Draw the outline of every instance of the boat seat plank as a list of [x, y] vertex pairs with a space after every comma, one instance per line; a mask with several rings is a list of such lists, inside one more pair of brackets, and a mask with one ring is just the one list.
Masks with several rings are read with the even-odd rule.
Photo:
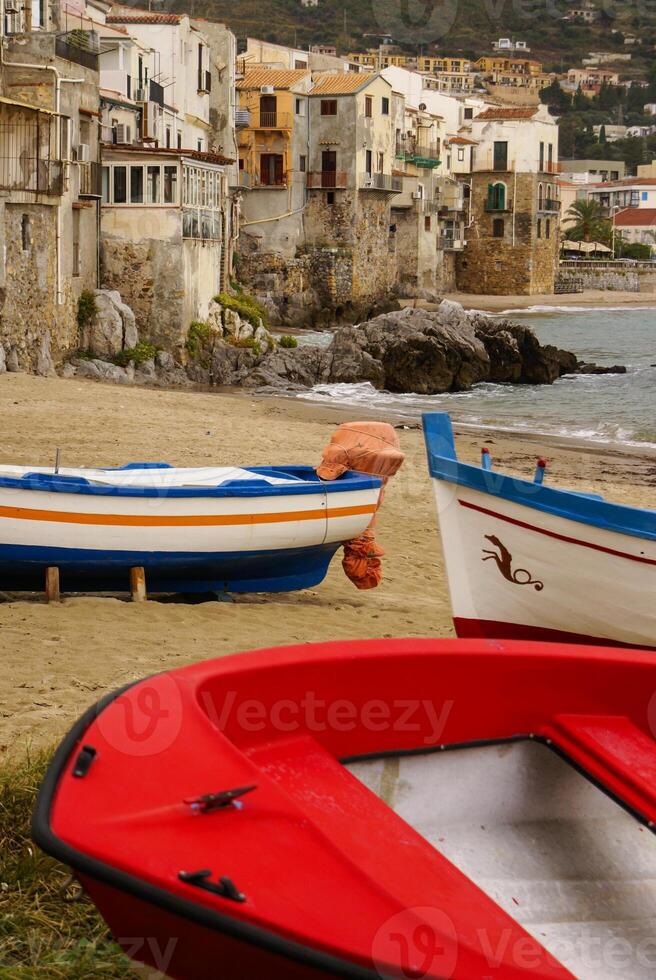
[[613, 793], [621, 798], [651, 822], [656, 821], [656, 757], [654, 740], [627, 717], [607, 715], [557, 715], [553, 723], [554, 739], [559, 747], [575, 762], [580, 765]]

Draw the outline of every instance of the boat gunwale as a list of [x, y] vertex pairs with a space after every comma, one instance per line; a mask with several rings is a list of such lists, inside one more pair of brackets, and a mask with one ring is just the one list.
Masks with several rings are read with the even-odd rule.
[[450, 416], [446, 413], [424, 413], [422, 422], [430, 476], [434, 479], [465, 487], [508, 502], [570, 521], [638, 538], [656, 541], [656, 511], [611, 502], [603, 498], [549, 486], [525, 479], [460, 461], [457, 455]]
[[[251, 472], [270, 476], [273, 471], [302, 477], [297, 483], [271, 485], [254, 481], [258, 485], [250, 487], [243, 480], [240, 486], [231, 486], [143, 487], [117, 486], [90, 483], [83, 478], [70, 478], [55, 474], [34, 473], [19, 477], [0, 477], [0, 489], [111, 497], [162, 498], [246, 498], [312, 495], [343, 492], [348, 493], [366, 490], [380, 489], [382, 482], [380, 478], [350, 470], [333, 481], [324, 481], [316, 475], [313, 466], [289, 466], [285, 467], [244, 467]], [[304, 478], [314, 476], [313, 480]]]

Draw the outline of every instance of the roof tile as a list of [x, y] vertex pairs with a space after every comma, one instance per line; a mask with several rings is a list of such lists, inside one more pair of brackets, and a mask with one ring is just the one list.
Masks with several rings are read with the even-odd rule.
[[310, 74], [309, 70], [299, 69], [273, 69], [259, 66], [252, 68], [247, 67], [243, 78], [237, 81], [236, 89], [241, 90], [255, 90], [267, 85], [279, 90], [287, 89], [307, 78]]
[[642, 226], [650, 227], [656, 225], [656, 209], [650, 208], [627, 208], [615, 214], [614, 219], [614, 224], [625, 227]]
[[516, 120], [533, 118], [538, 111], [538, 107], [522, 106], [524, 107], [491, 107], [478, 114], [475, 118], [476, 121], [481, 120], [485, 121], [488, 120]]
[[310, 94], [314, 96], [333, 95], [346, 95], [355, 93], [370, 83], [378, 75], [371, 73], [341, 72], [323, 74], [316, 77]]

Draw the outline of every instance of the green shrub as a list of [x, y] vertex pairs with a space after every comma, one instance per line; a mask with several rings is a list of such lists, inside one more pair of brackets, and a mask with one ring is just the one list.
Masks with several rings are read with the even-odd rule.
[[78, 298], [77, 313], [77, 323], [80, 328], [84, 328], [93, 320], [97, 313], [97, 305], [94, 292], [87, 290], [83, 290]]
[[185, 347], [191, 358], [198, 358], [204, 349], [206, 344], [212, 337], [213, 331], [210, 325], [206, 322], [194, 320], [190, 325], [185, 343]]
[[283, 335], [278, 342], [280, 347], [285, 348], [292, 349], [298, 347], [298, 341], [294, 336], [290, 335]]
[[245, 293], [241, 292], [236, 298], [226, 293], [222, 293], [215, 297], [215, 301], [220, 304], [223, 308], [230, 309], [238, 313], [240, 317], [250, 323], [253, 327], [257, 328], [260, 319], [266, 327], [267, 320], [265, 311], [252, 297]]
[[149, 360], [153, 359], [158, 352], [158, 348], [147, 342], [140, 342], [133, 348], [128, 348], [123, 350], [112, 357], [112, 361], [119, 366], [125, 367], [131, 362], [138, 366]]
[[263, 352], [258, 341], [256, 341], [254, 337], [242, 338], [228, 337], [226, 341], [233, 346], [239, 348], [249, 349], [258, 356]]

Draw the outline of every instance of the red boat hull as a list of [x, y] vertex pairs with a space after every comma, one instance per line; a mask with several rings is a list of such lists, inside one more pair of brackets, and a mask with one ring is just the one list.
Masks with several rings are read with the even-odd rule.
[[646, 825], [656, 823], [656, 658], [643, 652], [501, 641], [394, 640], [297, 646], [205, 662], [139, 682], [89, 711], [59, 749], [39, 795], [33, 831], [38, 844], [74, 869], [128, 955], [181, 980], [313, 979], [328, 975], [373, 980], [380, 978], [569, 978], [571, 974], [507, 913], [343, 766], [346, 759], [422, 753], [531, 738], [552, 747]]

